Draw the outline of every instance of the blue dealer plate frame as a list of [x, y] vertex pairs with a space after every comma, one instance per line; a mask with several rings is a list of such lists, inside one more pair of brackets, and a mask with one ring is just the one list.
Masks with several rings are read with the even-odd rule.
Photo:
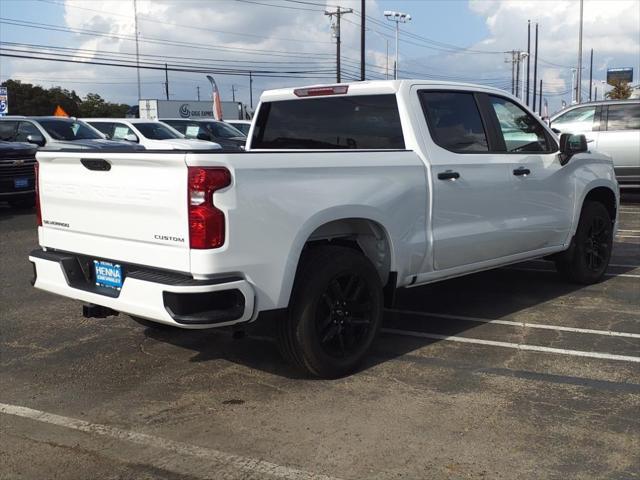
[[94, 260], [95, 285], [99, 287], [104, 287], [117, 290], [121, 290], [123, 283], [122, 267], [118, 264], [100, 260]]

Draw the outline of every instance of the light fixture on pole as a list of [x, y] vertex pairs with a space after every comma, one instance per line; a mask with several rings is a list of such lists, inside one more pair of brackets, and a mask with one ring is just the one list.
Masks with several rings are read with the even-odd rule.
[[394, 79], [398, 79], [399, 51], [398, 45], [399, 39], [399, 23], [406, 23], [411, 20], [411, 15], [405, 13], [393, 11], [384, 11], [384, 15], [388, 21], [392, 21], [396, 23], [395, 50], [395, 58]]

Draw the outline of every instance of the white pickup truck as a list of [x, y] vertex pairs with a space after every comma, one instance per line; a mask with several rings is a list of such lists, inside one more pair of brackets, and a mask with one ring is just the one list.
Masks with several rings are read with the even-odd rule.
[[502, 91], [481, 86], [414, 80], [366, 82], [270, 91], [263, 94], [245, 152], [38, 152], [38, 239], [41, 247], [29, 256], [35, 270], [34, 287], [85, 302], [85, 316], [101, 317], [122, 312], [144, 320], [191, 329], [244, 325], [272, 312], [279, 315], [277, 334], [284, 356], [314, 376], [335, 377], [352, 372], [371, 346], [395, 290], [425, 284], [540, 257], [554, 259], [559, 270], [571, 280], [584, 283], [599, 282], [608, 266], [616, 224], [619, 191], [610, 157], [587, 151], [585, 136], [562, 135], [559, 144], [551, 130], [516, 99]]

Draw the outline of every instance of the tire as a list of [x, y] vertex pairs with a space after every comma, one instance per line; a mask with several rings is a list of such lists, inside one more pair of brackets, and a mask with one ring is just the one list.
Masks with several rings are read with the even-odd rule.
[[314, 248], [303, 254], [297, 273], [287, 315], [278, 324], [278, 341], [281, 351], [286, 359], [312, 376], [323, 378], [338, 378], [353, 372], [365, 357], [380, 329], [383, 315], [383, 291], [379, 275], [371, 262], [358, 251], [347, 247], [323, 246]]
[[30, 209], [35, 207], [35, 196], [28, 197], [24, 197], [16, 199], [9, 200], [9, 203], [12, 207], [20, 209]]
[[586, 285], [597, 283], [603, 278], [610, 260], [613, 242], [613, 225], [607, 208], [601, 202], [586, 201], [582, 209], [577, 230], [572, 240], [570, 247], [561, 257], [556, 260], [556, 269], [570, 281]]

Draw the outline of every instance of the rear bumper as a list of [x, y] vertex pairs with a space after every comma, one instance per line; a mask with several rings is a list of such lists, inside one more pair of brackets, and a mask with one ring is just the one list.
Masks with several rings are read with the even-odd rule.
[[229, 276], [203, 281], [196, 280], [184, 275], [129, 266], [120, 291], [95, 286], [87, 276], [87, 269], [82, 267], [82, 258], [71, 253], [37, 250], [33, 250], [29, 258], [34, 267], [33, 283], [36, 288], [84, 302], [102, 306], [137, 317], [182, 328], [192, 329], [228, 326], [249, 321], [253, 316], [255, 294], [251, 285], [241, 277]]

